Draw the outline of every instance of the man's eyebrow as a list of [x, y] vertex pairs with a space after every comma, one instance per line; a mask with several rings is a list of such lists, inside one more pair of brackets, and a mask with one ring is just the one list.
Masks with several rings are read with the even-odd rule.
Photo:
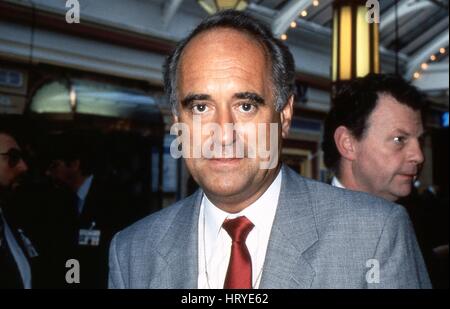
[[184, 106], [186, 106], [190, 104], [194, 101], [203, 100], [210, 100], [211, 98], [211, 96], [206, 94], [195, 94], [191, 93], [187, 95], [181, 100], [181, 105]]
[[[412, 135], [408, 132], [402, 129], [397, 129], [399, 128], [395, 129], [395, 132], [399, 134], [404, 135], [408, 137]], [[424, 138], [427, 134], [427, 132], [426, 131], [422, 131], [418, 137], [419, 138]]]
[[397, 128], [394, 130], [396, 134], [400, 134], [402, 135], [408, 136], [412, 135], [408, 132], [402, 129]]
[[246, 99], [254, 102], [260, 105], [264, 105], [265, 103], [265, 101], [259, 94], [251, 92], [242, 92], [238, 93], [235, 93], [233, 97], [237, 99]]

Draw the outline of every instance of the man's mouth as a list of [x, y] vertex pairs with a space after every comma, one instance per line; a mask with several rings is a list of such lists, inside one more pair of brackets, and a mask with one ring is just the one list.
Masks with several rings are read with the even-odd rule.
[[214, 165], [219, 166], [228, 166], [230, 167], [239, 164], [239, 162], [243, 159], [241, 158], [211, 158], [213, 159], [208, 159], [209, 162]]
[[411, 180], [415, 180], [417, 177], [417, 173], [404, 173], [400, 174], [400, 176], [411, 179]]

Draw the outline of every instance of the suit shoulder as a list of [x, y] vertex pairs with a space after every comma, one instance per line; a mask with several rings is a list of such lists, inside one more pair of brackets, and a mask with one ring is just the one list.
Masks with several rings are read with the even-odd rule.
[[372, 225], [377, 227], [377, 229], [381, 229], [391, 215], [396, 214], [407, 217], [406, 211], [399, 205], [369, 194], [335, 187], [325, 183], [305, 178], [295, 173], [295, 179], [298, 183], [297, 188], [305, 187], [305, 194], [307, 194], [314, 211], [318, 225], [330, 225], [346, 223], [363, 228]]
[[121, 241], [127, 243], [138, 241], [147, 241], [150, 239], [157, 242], [163, 236], [182, 207], [193, 204], [196, 195], [194, 194], [167, 207], [149, 215], [139, 220], [116, 234], [117, 241], [120, 245]]
[[358, 238], [365, 239], [366, 245], [370, 244], [375, 245], [383, 231], [387, 228], [391, 228], [395, 225], [400, 226], [410, 225], [409, 216], [403, 206], [396, 204], [375, 196], [363, 192], [359, 192], [338, 188], [324, 183], [302, 178], [307, 188], [315, 216], [317, 231], [321, 237], [335, 239], [339, 238], [356, 241], [355, 235], [359, 235]]
[[398, 205], [379, 197], [368, 194], [368, 193], [339, 188], [317, 181], [304, 179], [306, 182], [312, 197], [315, 201], [333, 208], [342, 208], [360, 212], [362, 214], [366, 213], [372, 215], [378, 213], [386, 215], [392, 212], [393, 208], [400, 206]]

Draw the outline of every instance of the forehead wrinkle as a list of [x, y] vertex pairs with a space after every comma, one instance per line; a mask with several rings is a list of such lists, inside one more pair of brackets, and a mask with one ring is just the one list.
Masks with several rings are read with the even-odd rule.
[[420, 122], [414, 122], [414, 124], [408, 123], [398, 122], [400, 123], [393, 124], [395, 125], [391, 130], [392, 133], [400, 133], [405, 134], [409, 136], [423, 136], [425, 132], [423, 126]]
[[[200, 70], [202, 69], [191, 71], [191, 73], [195, 72], [197, 76], [193, 76], [193, 74], [184, 73], [186, 77], [182, 77], [181, 80], [187, 79], [192, 81], [193, 80], [205, 78], [217, 80], [228, 80], [231, 78], [241, 79], [250, 78], [254, 75], [249, 71], [244, 69], [238, 68], [234, 68], [228, 67], [230, 68], [214, 69], [210, 69]], [[238, 72], [243, 72], [243, 74]]]
[[[235, 57], [231, 58], [224, 58], [216, 57], [213, 59], [208, 59], [204, 62], [199, 65], [194, 66], [192, 63], [194, 61], [195, 64], [196, 59], [188, 59], [181, 63], [181, 68], [180, 72], [183, 74], [189, 75], [189, 73], [196, 73], [205, 74], [217, 72], [217, 74], [221, 74], [229, 72], [238, 71], [243, 72], [248, 75], [253, 76], [256, 74], [264, 74], [264, 72], [258, 72], [259, 66], [252, 66], [247, 62]], [[191, 70], [187, 71], [188, 67]]]
[[[194, 85], [197, 80], [205, 86], [207, 85], [211, 86], [220, 87], [232, 86], [235, 82], [239, 84], [239, 80], [244, 80], [241, 84], [246, 86], [238, 91], [245, 91], [250, 90], [254, 91], [264, 87], [264, 78], [258, 79], [259, 78], [254, 79], [255, 74], [261, 75], [264, 72], [257, 72], [251, 71], [249, 65], [239, 65], [234, 62], [236, 61], [225, 61], [221, 60], [222, 65], [204, 65], [195, 67], [192, 69], [184, 67], [180, 70], [179, 87], [181, 83], [186, 84]], [[202, 83], [204, 79], [206, 83]], [[220, 84], [216, 84], [218, 80]], [[207, 82], [211, 80], [211, 83]]]
[[[406, 121], [401, 119], [396, 119], [393, 121], [392, 117], [388, 117], [390, 118], [385, 118], [381, 120], [379, 118], [376, 122], [377, 124], [375, 130], [384, 130], [390, 134], [402, 132], [406, 133], [410, 135], [420, 135], [424, 130], [421, 121], [417, 121], [411, 122], [411, 118]], [[367, 122], [366, 130], [374, 126], [374, 119], [370, 117]]]
[[195, 84], [197, 79], [203, 80], [205, 78], [201, 76], [189, 79], [191, 84], [196, 86], [188, 87], [189, 92], [202, 93], [210, 95], [212, 99], [217, 95], [223, 91], [225, 91], [230, 97], [237, 93], [249, 92], [256, 93], [263, 97], [265, 92], [264, 83], [248, 82], [243, 83], [238, 80], [241, 79], [247, 79], [239, 74], [237, 74], [230, 72], [225, 73], [227, 74], [218, 74], [218, 76], [212, 77], [208, 76], [209, 80], [213, 80], [216, 82], [206, 83], [201, 82], [201, 87]]

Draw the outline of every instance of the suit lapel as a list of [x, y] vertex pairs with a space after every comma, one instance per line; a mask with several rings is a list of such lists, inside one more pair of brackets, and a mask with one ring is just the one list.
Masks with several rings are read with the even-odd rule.
[[192, 197], [185, 201], [176, 215], [168, 231], [162, 239], [159, 246], [158, 246], [160, 253], [167, 263], [167, 288], [197, 288], [198, 268], [198, 221], [199, 213], [203, 192], [199, 189]]
[[310, 288], [315, 275], [315, 273], [312, 267], [305, 257], [306, 252], [318, 239], [318, 235], [316, 227], [312, 204], [305, 181], [284, 165], [283, 168], [283, 176], [278, 206], [271, 233], [264, 265], [260, 288]]
[[[98, 201], [99, 194], [98, 193], [98, 184], [95, 177], [94, 178], [85, 200], [82, 211], [80, 215], [80, 219], [83, 225], [87, 225], [87, 227], [94, 221], [95, 221], [101, 206], [103, 206], [100, 201]], [[75, 205], [76, 209], [77, 209], [78, 205]]]
[[[314, 278], [315, 272], [306, 257], [307, 249], [311, 247], [318, 239], [311, 199], [305, 181], [294, 172], [283, 165], [283, 177], [278, 206], [272, 229], [267, 251], [261, 281], [260, 288], [310, 288]], [[197, 288], [198, 270], [198, 218], [203, 192], [199, 189], [192, 197], [188, 198], [175, 216], [172, 224], [158, 245], [158, 250], [168, 266], [153, 280], [165, 280], [168, 288]]]

